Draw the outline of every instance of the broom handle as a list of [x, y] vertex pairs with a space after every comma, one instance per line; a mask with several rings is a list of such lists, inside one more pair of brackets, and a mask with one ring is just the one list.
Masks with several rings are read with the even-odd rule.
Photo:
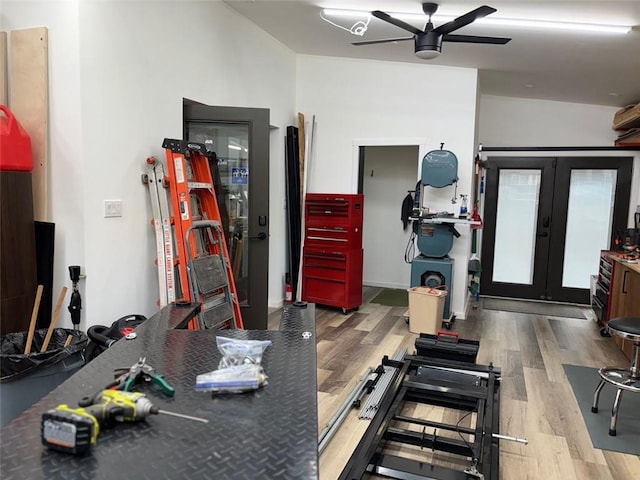
[[66, 294], [67, 288], [66, 286], [63, 286], [62, 290], [58, 298], [57, 302], [50, 325], [47, 332], [43, 345], [41, 349], [41, 353], [46, 352], [54, 329], [58, 319], [64, 298]]
[[29, 327], [27, 339], [24, 352], [25, 355], [30, 353], [38, 314], [43, 291], [43, 285], [38, 285], [33, 309]]

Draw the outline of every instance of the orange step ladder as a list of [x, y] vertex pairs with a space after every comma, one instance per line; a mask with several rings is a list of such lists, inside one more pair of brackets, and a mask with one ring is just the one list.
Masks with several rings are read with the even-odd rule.
[[210, 162], [215, 160], [215, 152], [208, 153], [204, 144], [174, 139], [165, 139], [162, 146], [165, 150], [171, 196], [177, 263], [183, 299], [190, 302], [202, 304], [198, 317], [189, 324], [189, 329], [242, 329], [243, 325], [237, 292], [212, 176]]

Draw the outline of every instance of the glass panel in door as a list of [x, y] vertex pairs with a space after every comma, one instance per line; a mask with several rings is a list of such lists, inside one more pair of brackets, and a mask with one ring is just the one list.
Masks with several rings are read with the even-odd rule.
[[249, 206], [249, 167], [248, 163], [249, 153], [249, 126], [245, 124], [233, 124], [209, 122], [189, 122], [188, 127], [188, 137], [191, 142], [204, 143], [209, 151], [215, 151], [217, 158], [217, 171], [212, 171], [221, 215], [237, 291], [240, 303], [246, 302], [248, 297], [248, 256], [249, 242], [245, 241], [245, 235], [248, 230]]
[[615, 193], [617, 178], [617, 170], [571, 169], [565, 241], [565, 247], [562, 282], [562, 287], [590, 289], [590, 276], [598, 271], [600, 252], [609, 248], [611, 236], [611, 228], [613, 220]]
[[515, 284], [532, 285], [534, 274], [534, 265], [536, 241], [536, 231], [542, 174], [541, 170], [500, 169], [499, 173], [495, 236], [495, 251], [492, 281]]

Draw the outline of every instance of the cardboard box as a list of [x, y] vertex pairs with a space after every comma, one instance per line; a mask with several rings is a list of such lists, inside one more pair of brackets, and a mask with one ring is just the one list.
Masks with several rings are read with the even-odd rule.
[[408, 289], [409, 309], [409, 331], [413, 333], [421, 333], [436, 334], [442, 325], [445, 301], [448, 293], [446, 289], [433, 288], [429, 287], [413, 287]]

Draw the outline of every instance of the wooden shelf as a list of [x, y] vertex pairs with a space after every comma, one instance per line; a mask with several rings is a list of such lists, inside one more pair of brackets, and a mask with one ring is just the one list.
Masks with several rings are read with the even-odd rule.
[[615, 113], [613, 121], [613, 130], [625, 130], [640, 127], [640, 103], [634, 105], [630, 105], [619, 110]]

